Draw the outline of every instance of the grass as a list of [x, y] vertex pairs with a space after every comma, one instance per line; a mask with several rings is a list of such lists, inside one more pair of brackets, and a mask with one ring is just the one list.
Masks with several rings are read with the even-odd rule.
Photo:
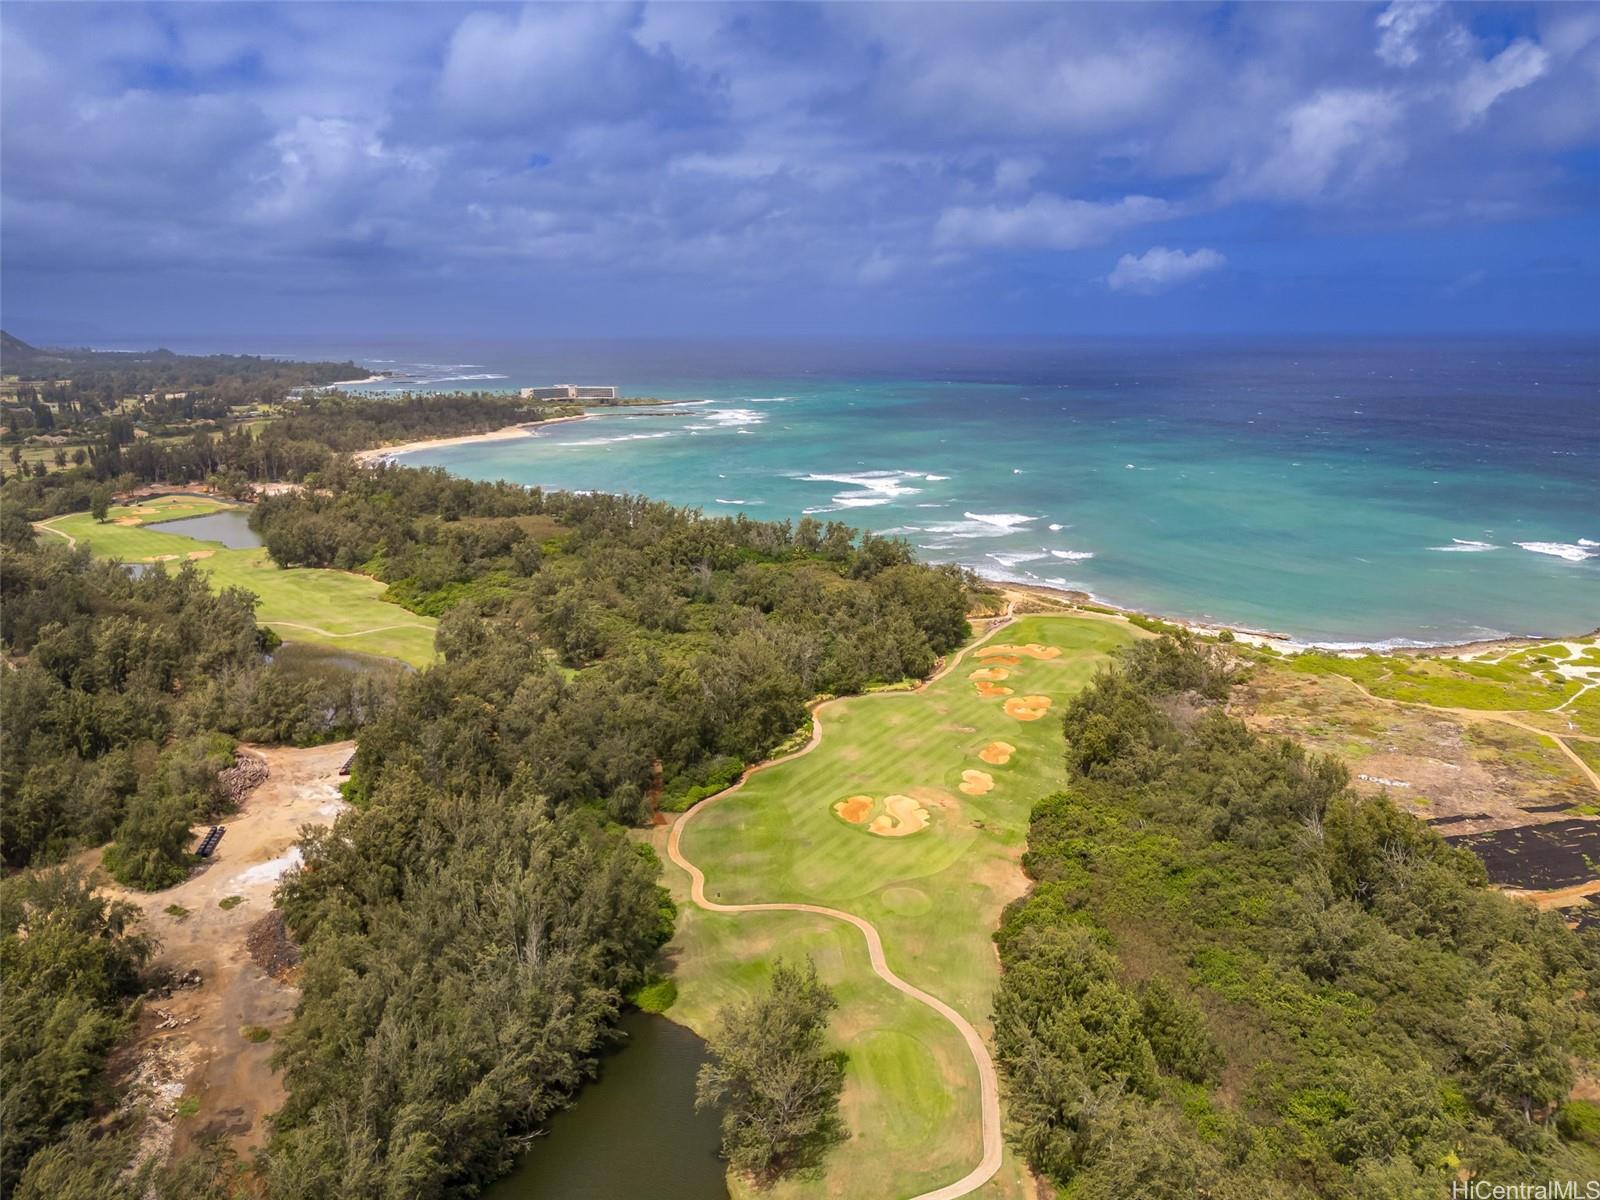
[[190, 910], [179, 904], [174, 903], [168, 905], [164, 910], [166, 914], [180, 921], [186, 919], [190, 914]]
[[94, 554], [134, 562], [194, 557], [196, 567], [208, 575], [214, 588], [241, 587], [261, 597], [256, 618], [288, 641], [310, 642], [348, 651], [391, 658], [420, 667], [434, 659], [433, 638], [438, 622], [384, 601], [385, 584], [367, 577], [344, 571], [276, 567], [264, 549], [227, 549], [217, 543], [146, 528], [149, 523], [214, 512], [226, 506], [205, 497], [175, 496], [110, 509], [110, 523], [101, 524], [87, 513], [66, 515], [45, 524], [50, 531], [88, 545]]
[[232, 895], [219, 900], [218, 907], [224, 910], [230, 910], [236, 907], [243, 902], [244, 897], [239, 895]]
[[671, 978], [658, 976], [637, 990], [629, 998], [630, 1002], [642, 1011], [650, 1013], [662, 1013], [670, 1009], [677, 999], [677, 985]]
[[1318, 653], [1303, 653], [1288, 661], [1293, 670], [1316, 674], [1337, 673], [1355, 681], [1378, 697], [1437, 706], [1503, 711], [1548, 709], [1579, 691], [1581, 684], [1564, 681], [1552, 682], [1537, 671], [1537, 663], [1510, 661], [1495, 663], [1446, 659], [1403, 658], [1374, 655], [1350, 658]]
[[184, 1118], [192, 1117], [198, 1114], [200, 1107], [200, 1100], [198, 1096], [183, 1096], [176, 1107], [176, 1116]]
[[[861, 915], [879, 927], [893, 971], [951, 1004], [982, 1030], [987, 1028], [998, 969], [991, 937], [1003, 908], [1025, 885], [1018, 865], [1031, 804], [1063, 782], [1060, 707], [1135, 631], [1124, 622], [1078, 617], [1028, 617], [999, 632], [994, 643], [1043, 643], [1063, 649], [1053, 661], [1022, 658], [1005, 681], [1017, 695], [1047, 694], [1057, 702], [1046, 718], [1024, 723], [1004, 714], [1001, 699], [982, 699], [968, 677], [981, 663], [971, 656], [923, 692], [882, 694], [839, 700], [821, 710], [823, 742], [809, 754], [751, 777], [743, 789], [696, 817], [683, 838], [683, 852], [707, 872], [709, 898], [725, 902], [798, 901], [828, 905]], [[804, 914], [713, 914], [682, 904], [684, 877], [670, 871], [683, 914], [669, 957], [676, 957], [679, 994], [672, 1016], [704, 1034], [725, 1004], [747, 997], [764, 982], [774, 958], [811, 956], [842, 1002], [833, 1030], [850, 1057], [844, 1103], [852, 1138], [829, 1157], [824, 1179], [795, 1180], [772, 1189], [771, 1196], [908, 1194], [954, 1181], [981, 1156], [977, 1085], [973, 1065], [954, 1027], [871, 975], [862, 936], [849, 926]], [[834, 802], [859, 793], [881, 798], [896, 792], [917, 796], [933, 816], [928, 829], [903, 839], [879, 837], [834, 815]], [[1019, 1197], [1030, 1194], [1025, 1173], [1008, 1152], [1006, 1166], [981, 1195]], [[968, 768], [989, 772], [996, 786], [981, 797], [957, 789]], [[977, 752], [997, 739], [1017, 748], [1005, 766], [983, 763]]]
[[241, 1029], [241, 1036], [250, 1043], [257, 1044], [268, 1041], [272, 1037], [271, 1030], [258, 1026], [248, 1026]]

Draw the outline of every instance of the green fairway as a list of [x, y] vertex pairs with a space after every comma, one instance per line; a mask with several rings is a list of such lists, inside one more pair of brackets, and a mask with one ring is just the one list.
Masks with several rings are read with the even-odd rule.
[[[954, 669], [920, 692], [876, 694], [830, 702], [818, 712], [823, 738], [812, 751], [760, 773], [695, 817], [682, 836], [681, 852], [706, 873], [708, 898], [720, 903], [801, 902], [830, 906], [861, 916], [878, 927], [892, 971], [950, 1004], [981, 1030], [987, 1030], [998, 967], [991, 937], [1003, 907], [1026, 886], [1019, 864], [1030, 806], [1063, 782], [1060, 707], [1116, 649], [1139, 634], [1123, 620], [1047, 615], [1021, 619], [970, 650]], [[716, 914], [686, 906], [672, 947], [680, 996], [668, 1015], [705, 1032], [724, 1003], [751, 994], [774, 957], [812, 954], [841, 997], [836, 1032], [851, 1056], [845, 1101], [852, 1139], [831, 1153], [823, 1180], [790, 1180], [773, 1194], [885, 1198], [911, 1195], [961, 1178], [981, 1157], [977, 1073], [955, 1027], [871, 974], [861, 934], [847, 925], [799, 913]], [[870, 829], [889, 796], [904, 797], [902, 812], [926, 812], [927, 826], [905, 836], [881, 836]], [[998, 1176], [976, 1194], [1021, 1197], [1029, 1192], [1025, 1174], [1009, 1155]], [[858, 795], [873, 798], [861, 824], [844, 820], [834, 806]], [[1007, 713], [1026, 697], [1048, 697], [1053, 704], [1029, 721]], [[1057, 657], [986, 654], [1001, 646], [1042, 646]], [[999, 741], [1014, 747], [1005, 762], [986, 762], [979, 753]], [[1011, 688], [1010, 695], [981, 695], [974, 673], [990, 688]], [[684, 875], [673, 868], [674, 887], [685, 896]]]
[[432, 661], [436, 619], [418, 615], [382, 599], [386, 584], [349, 572], [307, 568], [280, 569], [262, 549], [228, 549], [218, 543], [142, 527], [148, 523], [201, 515], [228, 507], [203, 497], [164, 497], [129, 507], [111, 508], [108, 523], [97, 522], [88, 513], [73, 514], [41, 524], [43, 529], [89, 547], [94, 554], [130, 562], [193, 560], [217, 589], [234, 585], [255, 593], [260, 599], [256, 617], [287, 641], [317, 643], [351, 651], [397, 659], [419, 667]]

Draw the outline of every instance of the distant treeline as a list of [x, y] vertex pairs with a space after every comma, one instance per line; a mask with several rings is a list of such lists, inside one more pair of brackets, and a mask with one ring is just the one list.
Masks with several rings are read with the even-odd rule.
[[[232, 392], [256, 399], [279, 398], [286, 390], [303, 385], [320, 385], [363, 378], [369, 372], [352, 362], [300, 361], [245, 355], [181, 355], [165, 349], [131, 352], [36, 347], [0, 330], [0, 369], [26, 383], [41, 385], [38, 394], [48, 399], [95, 399], [111, 403], [125, 395], [159, 391], [197, 390], [213, 394]], [[57, 389], [46, 396], [43, 387]]]
[[0, 504], [18, 519], [37, 520], [67, 512], [87, 510], [95, 487], [108, 486], [121, 490], [141, 484], [217, 483], [223, 490], [241, 494], [257, 483], [301, 480], [327, 466], [339, 453], [406, 440], [479, 433], [547, 416], [554, 410], [493, 393], [459, 393], [433, 396], [371, 397], [319, 392], [290, 403], [282, 416], [254, 428], [195, 432], [174, 440], [135, 437], [133, 421], [126, 417], [110, 418], [91, 442], [81, 466], [49, 474], [10, 472], [0, 492]]
[[1479, 863], [1385, 800], [1351, 792], [1342, 766], [1279, 739], [1260, 738], [1224, 712], [1228, 669], [1192, 640], [1166, 638], [1139, 643], [1070, 705], [1065, 716], [1069, 788], [1034, 808], [1025, 863], [1036, 887], [1006, 914], [999, 938], [1004, 973], [995, 1008], [995, 1035], [1017, 1144], [1033, 1166], [1082, 1200], [1129, 1197], [1240, 1200], [1353, 1197], [1398, 1200], [1442, 1195], [1462, 1176], [1504, 1183], [1600, 1176], [1600, 1108], [1570, 1096], [1578, 1071], [1591, 1075], [1600, 1056], [1600, 942], [1568, 931], [1559, 916], [1505, 898], [1487, 886]]

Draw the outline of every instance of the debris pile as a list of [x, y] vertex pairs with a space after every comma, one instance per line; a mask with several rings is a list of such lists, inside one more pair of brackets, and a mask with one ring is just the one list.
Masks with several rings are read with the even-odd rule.
[[219, 773], [218, 778], [223, 795], [231, 806], [239, 806], [248, 794], [268, 778], [269, 769], [265, 760], [253, 754], [236, 751], [233, 765]]
[[246, 934], [245, 945], [252, 959], [264, 972], [280, 980], [286, 977], [299, 962], [300, 956], [298, 948], [289, 937], [282, 912], [275, 909], [253, 923]]

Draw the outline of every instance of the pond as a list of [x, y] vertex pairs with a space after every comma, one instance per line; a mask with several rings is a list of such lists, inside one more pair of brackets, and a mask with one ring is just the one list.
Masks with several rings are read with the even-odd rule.
[[628, 1041], [605, 1060], [600, 1078], [583, 1090], [576, 1104], [548, 1121], [548, 1134], [536, 1140], [509, 1174], [486, 1192], [486, 1200], [532, 1200], [558, 1196], [564, 1200], [619, 1200], [638, 1196], [657, 1200], [728, 1200], [723, 1164], [718, 1157], [719, 1117], [715, 1112], [697, 1113], [694, 1108], [695, 1076], [707, 1057], [705, 1045], [693, 1032], [658, 1015], [630, 1011], [619, 1023]]
[[230, 549], [247, 549], [262, 546], [261, 538], [248, 526], [248, 512], [242, 509], [228, 508], [204, 515], [148, 524], [145, 529], [194, 538], [198, 540], [219, 543]]

